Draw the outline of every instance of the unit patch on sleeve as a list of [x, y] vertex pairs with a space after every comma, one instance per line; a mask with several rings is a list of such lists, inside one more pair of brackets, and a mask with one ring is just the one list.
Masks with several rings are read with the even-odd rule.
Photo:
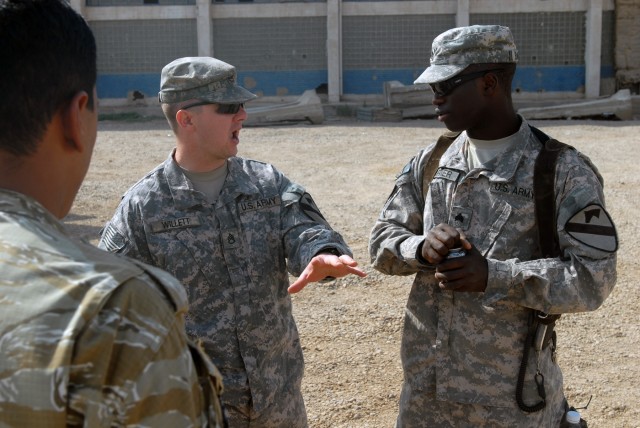
[[407, 174], [410, 172], [411, 172], [412, 167], [412, 163], [413, 159], [408, 163], [406, 164], [401, 172], [395, 177], [397, 178], [405, 174]]
[[618, 245], [618, 240], [616, 231], [613, 223], [609, 215], [601, 205], [589, 205], [581, 210], [570, 218], [565, 225], [565, 229], [569, 235], [581, 242], [591, 247], [608, 252], [616, 252]]
[[108, 224], [101, 233], [101, 240], [104, 247], [107, 251], [114, 252], [121, 250], [126, 244], [126, 240], [124, 236], [120, 234], [118, 230], [110, 224]]
[[328, 222], [326, 220], [321, 213], [319, 209], [312, 198], [310, 194], [304, 193], [300, 200], [300, 206], [303, 212], [310, 218], [315, 221], [324, 225], [329, 226]]

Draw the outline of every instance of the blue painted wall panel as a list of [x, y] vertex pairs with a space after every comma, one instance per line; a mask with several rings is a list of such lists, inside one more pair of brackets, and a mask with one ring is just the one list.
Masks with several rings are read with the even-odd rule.
[[517, 68], [512, 87], [514, 91], [531, 92], [560, 92], [564, 91], [573, 92], [584, 86], [585, 72], [584, 66], [564, 66], [560, 67], [554, 66], [531, 66], [527, 67]]
[[383, 94], [383, 82], [395, 80], [407, 85], [411, 85], [416, 78], [421, 74], [423, 70], [409, 70], [405, 69], [391, 70], [387, 69], [383, 70], [348, 70], [344, 71], [343, 82], [343, 92], [346, 94], [354, 94], [358, 95], [371, 94]]
[[[551, 91], [572, 92], [576, 91], [584, 85], [585, 71], [583, 66], [560, 66], [556, 67], [521, 67], [517, 69], [513, 84], [514, 90], [518, 89], [523, 92], [534, 92]], [[396, 80], [406, 85], [410, 85], [423, 70], [349, 70], [344, 72], [344, 94], [381, 94], [383, 90], [383, 81]], [[609, 77], [613, 75], [613, 70], [608, 67], [603, 67], [602, 77]]]
[[[327, 70], [308, 70], [306, 71], [261, 71], [240, 72], [238, 78], [239, 83], [255, 93], [264, 96], [301, 95], [306, 89], [313, 89], [327, 82]], [[517, 68], [513, 89], [523, 92], [575, 92], [584, 86], [585, 67], [579, 66], [526, 66]], [[409, 86], [423, 70], [399, 69], [370, 69], [368, 70], [348, 70], [344, 72], [343, 90], [345, 94], [363, 95], [370, 94], [382, 94], [384, 81], [396, 80]], [[103, 74], [98, 76], [98, 97], [103, 98], [126, 98], [129, 91], [138, 90], [148, 98], [157, 96], [160, 78], [159, 74]], [[603, 66], [601, 70], [601, 78], [614, 78], [614, 66]]]
[[[305, 90], [317, 88], [320, 84], [327, 84], [327, 70], [317, 70], [313, 71], [285, 71], [263, 72], [255, 71], [238, 73], [238, 83], [257, 94], [268, 96], [301, 95]], [[98, 98], [127, 98], [128, 92], [135, 90], [142, 92], [147, 97], [157, 97], [160, 84], [160, 78], [159, 74], [102, 74], [98, 76], [97, 82]]]
[[317, 88], [320, 84], [326, 84], [328, 79], [327, 70], [303, 70], [299, 71], [260, 71], [238, 72], [238, 83], [249, 90], [261, 96], [274, 96], [297, 95], [302, 94], [305, 90]]
[[148, 98], [157, 98], [160, 84], [160, 73], [153, 73], [149, 74], [104, 74], [98, 75], [97, 82], [97, 90], [99, 98], [127, 98], [128, 92], [136, 90], [140, 91]]

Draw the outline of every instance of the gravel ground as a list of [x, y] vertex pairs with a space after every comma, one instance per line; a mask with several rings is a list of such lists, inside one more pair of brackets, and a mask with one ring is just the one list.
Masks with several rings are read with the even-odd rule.
[[[245, 128], [241, 135], [240, 155], [272, 163], [291, 178], [307, 188], [331, 224], [345, 236], [359, 262], [370, 275], [364, 279], [344, 278], [327, 285], [314, 284], [292, 298], [305, 353], [306, 369], [303, 387], [311, 427], [393, 427], [402, 377], [399, 355], [401, 327], [405, 304], [412, 278], [384, 276], [372, 270], [368, 261], [367, 245], [369, 232], [393, 185], [394, 177], [420, 148], [435, 140], [444, 128], [436, 120], [414, 120], [397, 123], [375, 123], [333, 119], [323, 124]], [[638, 146], [639, 121], [539, 121], [534, 123], [546, 132], [584, 152], [595, 162], [604, 177], [608, 209], [616, 224], [620, 239], [618, 258], [618, 283], [609, 299], [595, 312], [563, 316], [558, 325], [559, 361], [564, 370], [567, 396], [575, 406], [585, 405], [592, 396], [590, 407], [582, 412], [591, 427], [640, 427], [639, 346], [640, 339], [638, 275], [638, 239], [640, 232], [635, 210], [640, 206], [639, 177], [635, 170], [636, 160], [631, 155]], [[66, 222], [74, 234], [95, 243], [101, 226], [111, 217], [122, 194], [146, 172], [164, 160], [173, 146], [173, 139], [165, 121], [154, 120], [134, 123], [102, 121], [92, 165]]]

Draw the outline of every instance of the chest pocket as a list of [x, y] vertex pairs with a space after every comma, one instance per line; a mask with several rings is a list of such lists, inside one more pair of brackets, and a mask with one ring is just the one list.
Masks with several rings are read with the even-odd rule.
[[[427, 195], [427, 202], [431, 208], [431, 219], [425, 218], [425, 232], [429, 230], [432, 227], [440, 223], [448, 223], [452, 208], [451, 206], [454, 193], [458, 184], [458, 176], [456, 176], [456, 180], [445, 179], [441, 178], [434, 178], [429, 185], [429, 191]], [[426, 209], [424, 214], [427, 214]]]
[[474, 225], [480, 230], [485, 229], [479, 236], [476, 245], [477, 249], [486, 257], [489, 251], [495, 243], [506, 225], [514, 210], [512, 206], [507, 202], [503, 200], [497, 200], [490, 209], [489, 214], [485, 221], [479, 219], [487, 226], [479, 225]]
[[252, 200], [239, 202], [238, 209], [242, 232], [248, 250], [248, 254], [252, 264], [261, 264], [265, 260], [272, 260], [276, 259], [282, 246], [280, 240], [280, 219], [283, 202], [279, 195]]
[[[154, 265], [166, 270], [178, 278], [185, 285], [193, 283], [200, 272], [205, 274], [198, 281], [208, 281], [215, 276], [211, 265], [217, 260], [222, 260], [222, 249], [217, 222], [201, 217], [198, 222], [197, 227], [185, 227], [161, 230], [148, 236], [151, 251], [156, 259]], [[189, 298], [193, 298], [191, 290]]]

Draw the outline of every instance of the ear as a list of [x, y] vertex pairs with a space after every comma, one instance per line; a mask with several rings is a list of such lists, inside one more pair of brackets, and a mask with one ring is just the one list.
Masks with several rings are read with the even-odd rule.
[[497, 74], [490, 72], [483, 76], [482, 83], [483, 91], [485, 95], [494, 95], [500, 88], [500, 84]]
[[82, 138], [83, 134], [83, 119], [86, 118], [86, 114], [89, 109], [89, 102], [90, 98], [86, 91], [79, 91], [74, 96], [66, 108], [62, 111], [63, 130], [66, 144], [70, 149], [82, 152], [86, 150], [85, 143], [86, 139]]
[[176, 112], [176, 121], [179, 127], [182, 128], [188, 128], [192, 126], [193, 126], [192, 118], [191, 114], [188, 111], [180, 109]]

